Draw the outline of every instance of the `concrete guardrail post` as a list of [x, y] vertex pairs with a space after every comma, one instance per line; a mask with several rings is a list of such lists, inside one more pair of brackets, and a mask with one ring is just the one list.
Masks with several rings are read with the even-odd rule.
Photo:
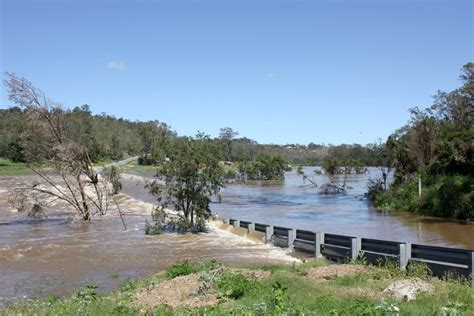
[[223, 218], [223, 223], [225, 224], [229, 224], [230, 223], [230, 219], [228, 218]]
[[408, 264], [408, 262], [411, 256], [411, 244], [409, 243], [403, 243], [399, 245], [399, 261], [400, 269], [405, 271]]
[[255, 223], [251, 222], [248, 226], [248, 228], [249, 232], [254, 231], [255, 231]]
[[361, 239], [360, 237], [356, 237], [351, 239], [351, 260], [356, 260], [358, 257], [361, 250]]
[[471, 283], [471, 287], [474, 288], [474, 252], [473, 250], [470, 254], [468, 268], [470, 273]]
[[321, 252], [321, 247], [323, 243], [324, 245], [324, 233], [320, 232], [316, 232], [315, 235], [315, 257], [318, 259], [323, 257], [322, 253]]
[[240, 227], [240, 220], [234, 220], [233, 226], [237, 228]]
[[273, 226], [268, 226], [266, 227], [265, 238], [265, 243], [266, 243], [270, 242], [273, 235]]
[[293, 229], [288, 230], [288, 247], [289, 247], [293, 245], [296, 238], [296, 229], [293, 228]]

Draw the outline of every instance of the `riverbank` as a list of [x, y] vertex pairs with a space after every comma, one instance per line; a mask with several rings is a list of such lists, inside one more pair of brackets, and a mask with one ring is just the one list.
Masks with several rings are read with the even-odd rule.
[[[119, 290], [104, 294], [97, 292], [95, 285], [89, 284], [77, 292], [63, 298], [52, 296], [42, 299], [25, 301], [7, 306], [0, 311], [0, 315], [34, 314], [39, 315], [67, 315], [72, 314], [95, 315], [129, 314], [154, 315], [244, 315], [295, 315], [306, 314], [331, 315], [473, 315], [474, 307], [474, 291], [465, 283], [455, 280], [444, 281], [432, 278], [422, 268], [414, 269], [405, 273], [390, 267], [369, 267], [361, 265], [329, 265], [325, 260], [312, 260], [304, 263], [290, 265], [284, 264], [249, 264], [230, 267], [213, 261], [204, 261], [192, 263], [182, 262], [174, 265], [152, 276], [123, 283]], [[405, 292], [398, 290], [405, 287]]]

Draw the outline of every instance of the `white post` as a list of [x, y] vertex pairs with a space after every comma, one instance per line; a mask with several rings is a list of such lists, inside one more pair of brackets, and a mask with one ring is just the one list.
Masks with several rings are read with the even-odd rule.
[[360, 237], [356, 237], [351, 239], [351, 260], [355, 260], [358, 258], [361, 248], [361, 239]]
[[255, 229], [255, 223], [250, 223], [248, 227], [249, 232], [252, 231], [256, 230]]
[[266, 243], [270, 242], [273, 235], [273, 226], [267, 226], [266, 228], [265, 239], [265, 243]]
[[323, 257], [323, 256], [321, 252], [321, 245], [324, 244], [324, 233], [320, 232], [316, 232], [315, 235], [315, 257], [318, 259]]
[[421, 196], [422, 188], [421, 177], [419, 177], [418, 180], [418, 194], [420, 198]]

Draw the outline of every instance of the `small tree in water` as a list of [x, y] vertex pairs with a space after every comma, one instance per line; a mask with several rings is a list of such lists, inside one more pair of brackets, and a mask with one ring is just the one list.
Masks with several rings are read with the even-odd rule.
[[218, 194], [224, 183], [224, 171], [219, 162], [222, 153], [219, 148], [209, 137], [199, 133], [195, 138], [187, 137], [177, 139], [163, 149], [157, 163], [157, 180], [150, 185], [151, 192], [157, 196], [163, 207], [170, 206], [179, 213], [180, 217], [177, 224], [182, 231], [201, 231], [205, 229], [204, 220], [208, 218], [211, 213], [209, 205], [211, 196]]

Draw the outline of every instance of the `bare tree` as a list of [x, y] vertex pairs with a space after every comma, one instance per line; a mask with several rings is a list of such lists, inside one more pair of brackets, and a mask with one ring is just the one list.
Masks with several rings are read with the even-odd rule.
[[40, 90], [34, 87], [31, 82], [14, 74], [7, 73], [5, 83], [8, 90], [10, 100], [26, 111], [26, 127], [21, 139], [24, 143], [25, 155], [31, 163], [30, 168], [42, 179], [42, 183], [35, 183], [30, 186], [30, 190], [52, 196], [72, 206], [85, 221], [90, 221], [94, 214], [105, 215], [111, 202], [111, 191], [110, 186], [107, 182], [93, 167], [87, 149], [83, 146], [74, 142], [68, 137], [66, 113], [59, 104], [53, 102]]

